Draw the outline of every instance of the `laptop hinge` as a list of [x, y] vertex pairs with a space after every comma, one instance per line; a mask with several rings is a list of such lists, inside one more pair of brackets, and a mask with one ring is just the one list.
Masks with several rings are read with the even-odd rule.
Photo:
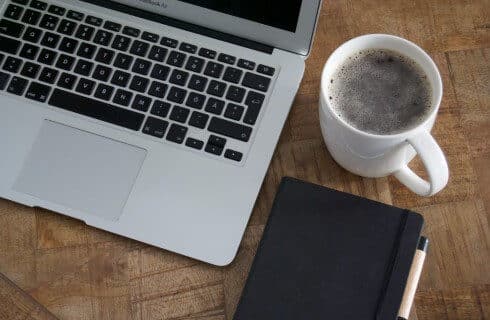
[[180, 20], [144, 10], [108, 0], [81, 0], [81, 1], [90, 3], [99, 6], [115, 10], [138, 17], [181, 29], [213, 38], [255, 50], [270, 54], [272, 54], [274, 47], [254, 41], [246, 39], [233, 35], [201, 26]]

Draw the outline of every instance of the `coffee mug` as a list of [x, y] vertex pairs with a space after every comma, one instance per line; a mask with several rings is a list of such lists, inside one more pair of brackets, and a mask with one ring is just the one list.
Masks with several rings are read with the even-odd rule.
[[[325, 143], [334, 160], [341, 166], [347, 170], [364, 177], [384, 177], [392, 174], [403, 184], [415, 193], [424, 196], [431, 196], [443, 189], [447, 183], [449, 175], [447, 161], [441, 149], [430, 132], [434, 124], [441, 101], [443, 92], [441, 76], [433, 60], [420, 47], [409, 41], [396, 36], [381, 34], [371, 34], [355, 38], [345, 43], [335, 50], [326, 62], [322, 74], [319, 112], [321, 128]], [[328, 83], [338, 68], [347, 59], [358, 52], [371, 49], [381, 49], [399, 52], [417, 62], [425, 73], [432, 88], [432, 109], [419, 124], [415, 127], [399, 133], [388, 135], [380, 135], [362, 131], [352, 126], [346, 122], [335, 113], [329, 100]], [[421, 158], [428, 176], [428, 182], [420, 177], [409, 168], [408, 163], [417, 155]]]

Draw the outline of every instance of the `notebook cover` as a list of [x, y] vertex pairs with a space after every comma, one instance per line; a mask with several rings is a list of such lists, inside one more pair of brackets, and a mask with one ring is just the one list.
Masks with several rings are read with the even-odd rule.
[[357, 319], [396, 320], [404, 289], [424, 219], [419, 214], [320, 186], [289, 178], [283, 178], [246, 284], [234, 317], [235, 320], [343, 319]]

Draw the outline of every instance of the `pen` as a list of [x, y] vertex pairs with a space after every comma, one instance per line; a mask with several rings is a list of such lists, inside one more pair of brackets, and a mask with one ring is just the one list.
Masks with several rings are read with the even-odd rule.
[[401, 305], [399, 311], [397, 320], [407, 320], [409, 316], [418, 284], [421, 274], [427, 251], [429, 240], [425, 237], [421, 236], [415, 253], [404, 292]]

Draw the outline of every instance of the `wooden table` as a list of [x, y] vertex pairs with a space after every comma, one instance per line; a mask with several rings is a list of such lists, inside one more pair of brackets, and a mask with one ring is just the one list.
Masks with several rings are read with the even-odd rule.
[[[490, 234], [489, 230], [490, 186], [490, 0], [461, 1], [453, 0], [376, 1], [370, 0], [345, 1], [331, 0], [323, 5], [314, 47], [307, 63], [305, 76], [264, 183], [236, 260], [227, 268], [218, 268], [87, 227], [82, 223], [44, 210], [29, 208], [0, 199], [0, 319], [185, 319], [216, 320], [231, 319], [264, 227], [277, 186], [282, 176], [287, 175], [421, 212], [427, 221], [425, 231], [432, 243], [411, 319], [490, 319]], [[332, 160], [322, 141], [317, 115], [320, 74], [322, 66], [331, 52], [345, 40], [366, 33], [391, 33], [410, 39], [428, 51], [439, 66], [445, 87], [443, 103], [433, 133], [448, 157], [451, 175], [449, 185], [439, 194], [430, 198], [422, 198], [414, 195], [392, 178], [366, 179], [347, 173]], [[414, 161], [413, 167], [420, 171], [420, 162]]]

